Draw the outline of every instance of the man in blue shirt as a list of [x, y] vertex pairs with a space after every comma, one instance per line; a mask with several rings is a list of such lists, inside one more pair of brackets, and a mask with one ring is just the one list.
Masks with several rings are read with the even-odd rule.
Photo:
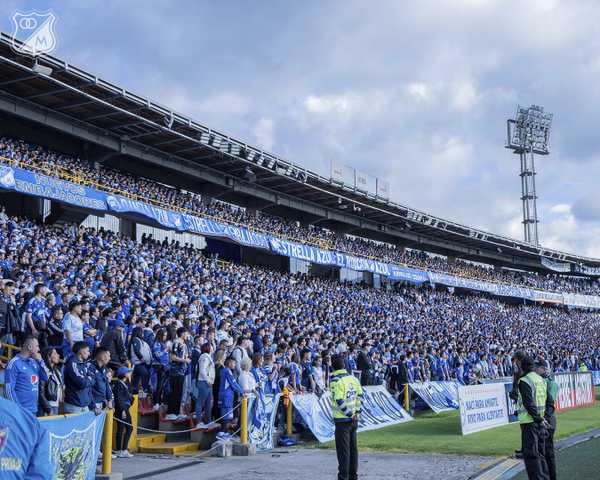
[[47, 337], [48, 333], [47, 329], [47, 325], [49, 318], [49, 310], [47, 306], [46, 299], [47, 287], [42, 283], [37, 283], [34, 288], [34, 295], [27, 303], [25, 310], [28, 329], [33, 337], [38, 338], [41, 344], [45, 347], [47, 343]]
[[49, 457], [49, 443], [46, 437], [46, 433], [37, 420], [32, 414], [17, 406], [13, 402], [0, 398], [0, 477], [4, 480], [50, 480], [53, 476], [52, 464], [48, 461]]
[[27, 337], [23, 344], [21, 352], [12, 359], [8, 364], [5, 373], [5, 393], [7, 398], [19, 404], [21, 407], [35, 416], [38, 409], [38, 393], [40, 381], [48, 381], [48, 376], [39, 351], [39, 342], [33, 337]]

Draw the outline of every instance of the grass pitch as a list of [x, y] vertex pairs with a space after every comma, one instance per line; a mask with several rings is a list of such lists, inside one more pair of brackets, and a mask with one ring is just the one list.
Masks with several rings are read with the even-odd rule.
[[[516, 423], [464, 436], [460, 433], [460, 419], [458, 411], [439, 414], [429, 413], [416, 416], [413, 421], [377, 430], [360, 433], [358, 437], [358, 445], [361, 450], [373, 450], [391, 452], [420, 452], [450, 454], [492, 456], [510, 456], [520, 445], [520, 426]], [[595, 406], [564, 412], [557, 415], [557, 430], [554, 441], [596, 428], [600, 428], [600, 396], [597, 391]], [[323, 448], [334, 448], [334, 442], [319, 445]]]

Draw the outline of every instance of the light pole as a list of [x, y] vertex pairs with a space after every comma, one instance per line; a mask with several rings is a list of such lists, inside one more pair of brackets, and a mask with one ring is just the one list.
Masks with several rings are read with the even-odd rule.
[[521, 171], [520, 176], [521, 180], [522, 194], [524, 238], [525, 242], [539, 245], [537, 206], [535, 159], [535, 154], [542, 155], [549, 155], [548, 147], [550, 130], [553, 114], [545, 112], [543, 107], [533, 105], [529, 107], [518, 106], [515, 118], [507, 120], [507, 147], [520, 156]]

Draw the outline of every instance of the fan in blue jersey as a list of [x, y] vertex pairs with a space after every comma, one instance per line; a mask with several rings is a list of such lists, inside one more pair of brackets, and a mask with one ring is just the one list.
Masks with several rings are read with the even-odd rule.
[[39, 345], [38, 340], [33, 337], [29, 337], [25, 339], [21, 352], [13, 358], [8, 364], [5, 373], [5, 394], [8, 399], [17, 403], [24, 409], [34, 415], [36, 415], [38, 408], [38, 394], [40, 381], [48, 381], [48, 376], [42, 358], [39, 352]]
[[46, 433], [37, 420], [32, 414], [17, 406], [13, 402], [0, 398], [0, 479], [5, 480], [49, 480], [53, 478], [52, 464], [48, 461], [49, 457], [49, 444], [46, 437]]

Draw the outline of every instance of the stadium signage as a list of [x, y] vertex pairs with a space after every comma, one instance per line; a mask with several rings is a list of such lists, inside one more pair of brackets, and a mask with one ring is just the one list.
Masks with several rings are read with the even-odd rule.
[[93, 189], [55, 178], [21, 169], [2, 166], [0, 169], [0, 188], [14, 190], [23, 194], [46, 198], [88, 209], [99, 210], [106, 210], [105, 195]]
[[460, 277], [444, 273], [424, 271], [315, 247], [283, 239], [236, 226], [161, 208], [139, 201], [118, 195], [110, 195], [97, 190], [26, 170], [0, 165], [0, 188], [50, 199], [88, 209], [130, 214], [150, 219], [166, 228], [178, 231], [187, 231], [208, 236], [224, 237], [240, 244], [270, 250], [277, 254], [324, 265], [329, 265], [387, 276], [392, 280], [400, 280], [420, 284], [428, 281], [433, 284], [439, 283], [447, 286], [487, 292], [494, 295], [526, 299], [534, 301], [558, 303], [578, 307], [600, 309], [600, 297], [588, 295], [562, 294]]
[[[364, 399], [359, 423], [358, 432], [366, 431], [406, 422], [413, 419], [391, 395], [383, 385], [363, 387]], [[331, 409], [330, 392], [326, 392], [320, 397], [312, 393], [295, 395], [291, 396], [293, 405], [305, 423], [320, 443], [334, 440], [334, 425]]]
[[556, 410], [561, 411], [589, 406], [592, 406], [595, 402], [595, 395], [593, 377], [591, 372], [570, 372], [568, 373], [559, 373], [555, 375], [555, 380], [559, 387], [558, 397], [556, 400]]
[[461, 433], [465, 435], [510, 423], [506, 395], [506, 391], [504, 385], [500, 383], [491, 383], [489, 384], [462, 386], [458, 387], [459, 406], [461, 422]]

